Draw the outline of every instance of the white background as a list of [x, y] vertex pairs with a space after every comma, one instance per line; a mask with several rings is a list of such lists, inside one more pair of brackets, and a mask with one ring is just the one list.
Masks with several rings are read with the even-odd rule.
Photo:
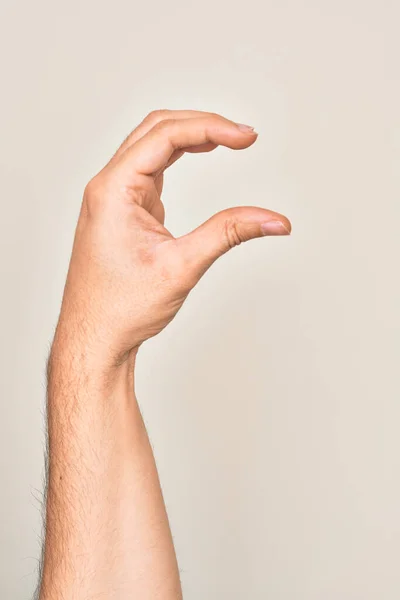
[[176, 236], [188, 231], [222, 208], [244, 204], [260, 205], [287, 214], [293, 223], [292, 237], [251, 241], [223, 257], [202, 280], [168, 330], [144, 346], [138, 360], [137, 392], [155, 451], [174, 536], [186, 600], [398, 600], [400, 593], [400, 403], [399, 230], [400, 147], [399, 4], [393, 0], [286, 0], [133, 2], [133, 1], [2, 1], [0, 12], [1, 354], [1, 495], [0, 592], [3, 599], [24, 600], [34, 591], [41, 536], [40, 500], [43, 474], [45, 362], [56, 321], [83, 187], [112, 155], [125, 136], [153, 108], [190, 108], [213, 111], [256, 127], [260, 135], [254, 147], [242, 153], [221, 149], [203, 156], [186, 156], [168, 172], [165, 186], [166, 224]]

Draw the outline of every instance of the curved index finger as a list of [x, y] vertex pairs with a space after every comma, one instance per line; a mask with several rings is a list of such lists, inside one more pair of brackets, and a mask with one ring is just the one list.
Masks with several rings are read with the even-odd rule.
[[139, 140], [127, 149], [115, 167], [120, 173], [128, 177], [134, 172], [144, 175], [157, 175], [167, 164], [173, 153], [177, 150], [193, 148], [207, 144], [220, 145], [233, 149], [244, 149], [253, 144], [257, 138], [257, 134], [252, 127], [235, 123], [217, 115], [187, 119], [168, 119], [160, 122]]
[[156, 125], [160, 122], [167, 119], [187, 119], [211, 115], [212, 113], [202, 111], [190, 110], [181, 110], [159, 109], [151, 112], [143, 119], [139, 125], [138, 124], [125, 139], [113, 156], [110, 162], [120, 157], [127, 149], [141, 138]]

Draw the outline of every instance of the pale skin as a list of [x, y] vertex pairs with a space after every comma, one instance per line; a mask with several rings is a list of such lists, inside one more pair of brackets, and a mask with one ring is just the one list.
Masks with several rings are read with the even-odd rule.
[[177, 239], [164, 227], [164, 209], [161, 199], [164, 171], [186, 152], [208, 152], [220, 145], [235, 149], [248, 149], [258, 138], [253, 129], [214, 114], [194, 111], [156, 111], [148, 115], [128, 137], [103, 170], [90, 181], [85, 190], [58, 324], [49, 360], [48, 395], [49, 462], [45, 544], [39, 600], [177, 600], [183, 598], [176, 557], [152, 451], [134, 393], [134, 378], [136, 355], [142, 343], [162, 330], [174, 317], [192, 289], [216, 259], [241, 242], [257, 237], [288, 235], [291, 229], [290, 222], [283, 215], [258, 207], [232, 208], [215, 215], [197, 229]]

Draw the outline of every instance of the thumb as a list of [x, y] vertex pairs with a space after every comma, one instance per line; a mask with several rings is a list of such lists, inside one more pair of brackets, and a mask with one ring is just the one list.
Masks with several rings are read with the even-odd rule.
[[192, 232], [176, 240], [185, 259], [186, 264], [194, 270], [194, 275], [199, 279], [215, 260], [232, 248], [244, 242], [257, 237], [289, 235], [291, 231], [290, 221], [284, 216], [275, 212], [255, 207], [237, 207], [222, 211], [216, 214]]

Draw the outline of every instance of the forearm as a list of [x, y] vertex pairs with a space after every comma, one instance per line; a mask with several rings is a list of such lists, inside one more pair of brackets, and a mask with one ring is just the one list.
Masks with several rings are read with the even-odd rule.
[[169, 527], [152, 452], [134, 392], [133, 383], [134, 357], [117, 367], [90, 363], [78, 347], [65, 347], [55, 344], [49, 361], [48, 404], [49, 462], [45, 551], [41, 600], [77, 600], [89, 598], [149, 599], [175, 600], [181, 598], [179, 576]]

